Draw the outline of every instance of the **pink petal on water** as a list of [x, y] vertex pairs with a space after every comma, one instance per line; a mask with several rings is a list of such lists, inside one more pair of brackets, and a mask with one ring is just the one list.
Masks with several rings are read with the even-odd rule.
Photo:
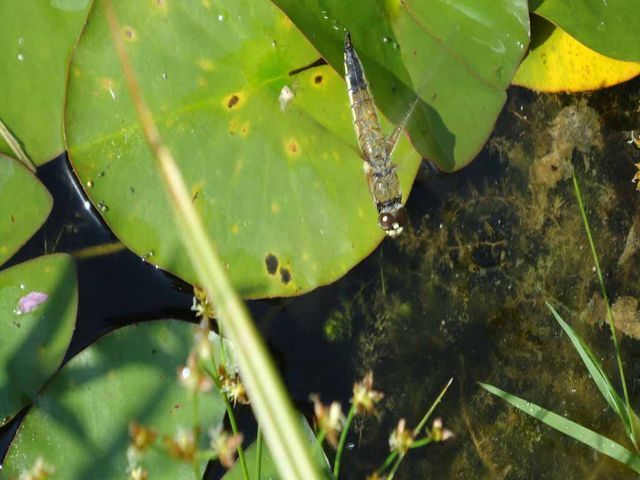
[[16, 311], [17, 314], [22, 314], [31, 312], [48, 299], [48, 294], [40, 292], [33, 291], [22, 297], [20, 299], [17, 306]]

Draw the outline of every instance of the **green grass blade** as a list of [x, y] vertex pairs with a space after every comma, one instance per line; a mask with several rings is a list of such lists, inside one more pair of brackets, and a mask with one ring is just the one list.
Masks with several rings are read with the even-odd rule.
[[550, 310], [556, 320], [567, 334], [589, 372], [597, 387], [607, 402], [620, 418], [628, 435], [633, 439], [632, 433], [633, 431], [625, 403], [613, 386], [600, 364], [591, 350], [578, 335], [561, 317], [551, 304], [547, 302], [547, 306]]
[[484, 389], [497, 396], [529, 415], [537, 419], [560, 432], [614, 459], [630, 468], [635, 472], [640, 473], [640, 456], [630, 451], [623, 446], [583, 426], [532, 403], [504, 391], [491, 385], [479, 383]]
[[626, 429], [637, 451], [640, 451], [639, 446], [638, 419], [631, 406], [623, 365], [611, 308], [604, 282], [604, 278], [600, 264], [592, 233], [590, 228], [577, 178], [574, 171], [572, 175], [574, 188], [585, 230], [587, 236], [603, 298], [605, 303], [607, 314], [607, 318], [616, 355], [617, 364], [625, 402], [625, 406], [624, 410], [627, 414], [626, 422], [620, 413]]
[[221, 260], [211, 240], [193, 203], [187, 186], [171, 152], [164, 143], [150, 110], [144, 101], [122, 36], [117, 33], [122, 31], [111, 0], [103, 0], [99, 2], [105, 10], [114, 45], [117, 51], [127, 84], [147, 140], [157, 162], [157, 166], [165, 185], [174, 214], [177, 227], [182, 236], [183, 244], [195, 268], [202, 285], [213, 300], [219, 313], [220, 325], [235, 347], [234, 351], [240, 374], [250, 399], [252, 408], [259, 423], [282, 478], [291, 479], [319, 480], [321, 476], [304, 435], [296, 412], [266, 347], [247, 310], [231, 283]]

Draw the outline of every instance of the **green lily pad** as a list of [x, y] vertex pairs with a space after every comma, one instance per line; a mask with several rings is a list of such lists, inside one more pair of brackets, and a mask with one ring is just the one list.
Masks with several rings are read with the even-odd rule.
[[76, 274], [73, 258], [64, 254], [55, 254], [42, 257], [20, 264], [0, 272], [0, 310], [2, 314], [0, 324], [0, 406], [0, 424], [6, 423], [22, 408], [30, 403], [47, 380], [60, 366], [69, 344], [74, 329], [78, 299]]
[[412, 142], [422, 155], [434, 161], [440, 169], [448, 171], [457, 170], [470, 162], [480, 150], [493, 129], [495, 121], [506, 99], [505, 91], [526, 49], [529, 39], [529, 12], [526, 0], [459, 0], [454, 2], [414, 0], [387, 0], [383, 2], [345, 2], [341, 0], [274, 0], [306, 35], [323, 56], [337, 71], [342, 72], [344, 29], [351, 30], [354, 45], [365, 67], [378, 105], [387, 116], [397, 122], [402, 117], [407, 105], [418, 95], [421, 100], [409, 128]]
[[[3, 67], [0, 77], [0, 118], [22, 144], [24, 149], [37, 166], [56, 157], [65, 150], [62, 132], [64, 95], [69, 55], [84, 23], [90, 0], [59, 0], [37, 1], [3, 0], [0, 5], [0, 63]], [[10, 153], [9, 147], [0, 141], [0, 151]]]
[[[346, 87], [341, 77], [326, 65], [291, 74], [293, 70], [314, 62], [319, 55], [283, 13], [268, 2], [242, 0], [139, 3], [120, 0], [114, 3], [138, 80], [166, 142], [178, 162], [199, 211], [238, 291], [246, 298], [296, 295], [334, 281], [369, 254], [383, 238], [362, 170], [362, 163], [351, 123]], [[131, 249], [150, 261], [193, 283], [198, 279], [182, 246], [161, 181], [128, 94], [101, 5], [96, 1], [71, 63], [66, 118], [66, 133], [71, 161], [88, 194], [116, 235]], [[405, 197], [417, 172], [420, 160], [404, 137], [394, 153]], [[295, 97], [281, 105], [280, 97], [287, 86]]]
[[[159, 435], [173, 436], [180, 427], [190, 428], [194, 420], [194, 399], [177, 380], [179, 366], [184, 363], [193, 344], [194, 326], [174, 320], [163, 320], [125, 327], [110, 333], [82, 352], [65, 365], [40, 394], [20, 427], [5, 459], [4, 468], [8, 477], [13, 478], [32, 467], [39, 457], [55, 468], [55, 478], [70, 479], [121, 479], [127, 476], [127, 449], [129, 444], [128, 425], [133, 421], [156, 430]], [[160, 449], [149, 449], [141, 460], [151, 479], [176, 479], [193, 478], [192, 466], [173, 459]], [[225, 409], [219, 393], [211, 391], [200, 395], [196, 417], [205, 432], [222, 421]], [[200, 470], [204, 470], [205, 461], [200, 461]]]
[[0, 265], [10, 258], [42, 225], [50, 213], [52, 206], [52, 197], [38, 179], [25, 167], [19, 162], [9, 157], [0, 154]]
[[599, 53], [620, 60], [640, 62], [640, 43], [638, 39], [638, 32], [640, 28], [640, 17], [638, 10], [640, 6], [637, 2], [626, 0], [579, 0], [569, 2], [565, 0], [532, 0], [530, 10], [555, 24], [585, 45]]
[[[258, 454], [257, 442], [253, 442], [249, 447], [244, 450], [245, 456], [245, 460], [250, 477], [255, 480], [275, 480], [281, 478], [272, 457], [266, 442], [263, 442], [261, 460], [260, 476], [258, 479], [255, 473], [257, 468]], [[321, 468], [328, 472], [330, 469], [329, 461], [321, 447], [313, 449], [314, 459]], [[223, 480], [243, 480], [243, 471], [239, 462], [235, 462], [237, 463], [223, 476]], [[316, 445], [316, 437], [309, 424], [304, 417], [300, 417], [300, 422], [304, 432], [311, 445]], [[328, 474], [325, 477], [330, 478]]]

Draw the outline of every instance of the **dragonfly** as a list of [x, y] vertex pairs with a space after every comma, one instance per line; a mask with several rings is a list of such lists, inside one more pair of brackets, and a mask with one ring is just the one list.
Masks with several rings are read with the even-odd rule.
[[387, 235], [393, 238], [402, 233], [407, 220], [407, 212], [402, 203], [402, 194], [395, 166], [391, 160], [391, 156], [403, 130], [417, 102], [416, 98], [403, 119], [397, 126], [391, 135], [385, 136], [382, 132], [376, 106], [367, 81], [362, 64], [353, 47], [349, 31], [345, 35], [344, 55], [345, 75], [354, 127], [363, 159], [365, 172], [370, 193], [378, 212], [378, 225]]

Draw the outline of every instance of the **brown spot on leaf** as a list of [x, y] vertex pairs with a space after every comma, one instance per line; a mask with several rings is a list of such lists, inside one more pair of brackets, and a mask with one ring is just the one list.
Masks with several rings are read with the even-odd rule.
[[131, 42], [136, 41], [137, 39], [137, 34], [135, 30], [131, 27], [129, 26], [123, 26], [123, 34], [126, 41]]
[[277, 257], [271, 253], [270, 253], [266, 255], [265, 261], [267, 272], [271, 275], [275, 275], [276, 271], [277, 271], [279, 262], [278, 261]]
[[231, 96], [227, 102], [227, 106], [228, 108], [232, 108], [237, 105], [239, 101], [239, 97], [235, 94]]
[[316, 84], [320, 84], [322, 82], [323, 78], [323, 76], [321, 75], [316, 75], [314, 78], [314, 83]]
[[281, 279], [282, 283], [286, 285], [287, 284], [291, 281], [291, 273], [288, 269], [281, 267], [280, 270]]
[[226, 96], [222, 98], [222, 106], [228, 111], [236, 111], [243, 107], [247, 99], [247, 94], [243, 91], [237, 91]]
[[300, 146], [298, 142], [295, 138], [289, 138], [291, 139], [287, 140], [285, 145], [286, 153], [292, 156], [295, 156], [299, 154], [300, 150]]

